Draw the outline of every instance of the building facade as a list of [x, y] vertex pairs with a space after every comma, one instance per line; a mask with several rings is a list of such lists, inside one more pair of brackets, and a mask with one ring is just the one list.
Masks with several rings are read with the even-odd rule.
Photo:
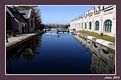
[[28, 28], [27, 27], [27, 32], [35, 32], [35, 24], [33, 23], [35, 23], [34, 10], [33, 9], [29, 9], [27, 10], [19, 10], [20, 13], [23, 14], [23, 15], [27, 22]]
[[19, 10], [14, 6], [6, 6], [6, 32], [9, 33], [16, 33], [20, 34], [32, 32], [35, 32], [35, 22], [34, 9], [23, 10]]
[[116, 5], [96, 5], [93, 10], [90, 10], [85, 13], [83, 13], [85, 14], [75, 19], [70, 22], [70, 26], [69, 29], [75, 29], [76, 31], [79, 30], [85, 30], [95, 32], [100, 34], [103, 33], [103, 34], [115, 37], [116, 35]]
[[19, 34], [24, 33], [26, 33], [26, 28], [28, 27], [27, 24], [26, 20], [23, 16], [16, 8], [17, 7], [11, 6], [6, 6], [6, 32], [9, 33], [21, 33]]

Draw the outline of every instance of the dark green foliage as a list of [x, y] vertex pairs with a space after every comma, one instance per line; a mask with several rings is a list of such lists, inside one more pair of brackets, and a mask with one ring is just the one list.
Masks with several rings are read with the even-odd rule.
[[69, 25], [69, 24], [63, 26], [65, 27], [63, 28], [68, 29]]
[[19, 10], [28, 10], [33, 8], [35, 6], [17, 6], [16, 8]]

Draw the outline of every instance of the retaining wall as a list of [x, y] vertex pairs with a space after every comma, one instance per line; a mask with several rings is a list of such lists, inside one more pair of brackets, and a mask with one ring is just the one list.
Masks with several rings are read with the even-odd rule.
[[92, 53], [92, 57], [91, 68], [92, 73], [101, 74], [115, 74], [115, 47], [114, 43], [110, 42], [100, 39], [96, 39], [95, 37], [91, 36], [86, 36], [82, 34], [78, 33], [73, 33], [74, 37], [77, 39], [88, 48], [90, 49]]

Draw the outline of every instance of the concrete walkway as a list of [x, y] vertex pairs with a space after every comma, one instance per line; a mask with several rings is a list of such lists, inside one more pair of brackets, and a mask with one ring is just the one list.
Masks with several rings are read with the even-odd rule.
[[10, 41], [6, 43], [6, 47], [8, 47], [17, 43], [27, 38], [36, 34], [37, 33], [31, 33], [27, 34], [24, 34], [18, 35], [15, 37], [8, 38], [8, 41]]

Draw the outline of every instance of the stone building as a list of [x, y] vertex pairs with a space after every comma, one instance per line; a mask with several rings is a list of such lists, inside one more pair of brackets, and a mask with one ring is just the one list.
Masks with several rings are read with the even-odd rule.
[[6, 32], [9, 33], [26, 33], [26, 28], [28, 27], [27, 24], [26, 20], [23, 16], [16, 8], [17, 7], [11, 6], [6, 6]]
[[20, 13], [23, 14], [23, 15], [26, 20], [28, 26], [27, 31], [28, 32], [34, 32], [35, 30], [35, 23], [34, 10], [33, 9], [30, 9], [26, 10], [19, 10]]
[[70, 27], [69, 29], [81, 30], [85, 30], [95, 32], [100, 34], [103, 33], [103, 34], [115, 37], [116, 35], [116, 5], [98, 5], [94, 6], [94, 9], [90, 10], [89, 10], [81, 16], [75, 19], [70, 22]]

